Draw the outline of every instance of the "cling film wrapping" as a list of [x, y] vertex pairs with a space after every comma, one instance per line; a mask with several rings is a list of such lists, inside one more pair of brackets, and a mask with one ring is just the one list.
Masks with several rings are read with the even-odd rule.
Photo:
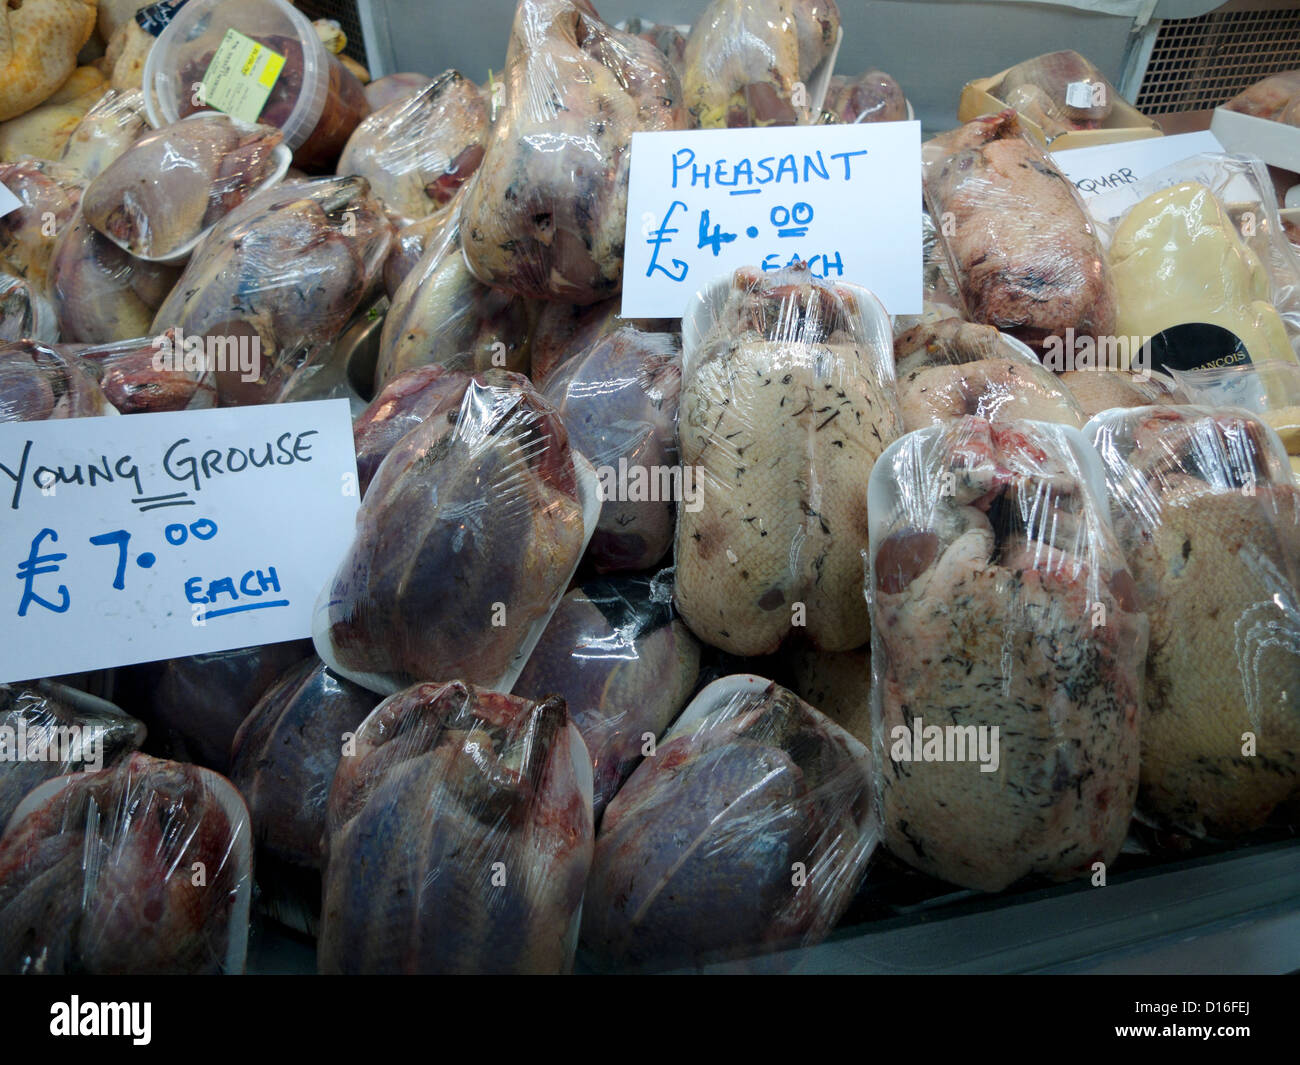
[[326, 814], [327, 848], [318, 965], [322, 973], [560, 973], [572, 966], [584, 890], [591, 861], [593, 832], [590, 763], [580, 734], [569, 721], [563, 699], [530, 700], [455, 682], [416, 684], [381, 702], [356, 731], [355, 750], [344, 753], [333, 779]]
[[86, 113], [71, 133], [60, 154], [59, 163], [78, 173], [83, 181], [89, 182], [129, 148], [139, 137], [149, 130], [142, 91], [138, 88], [124, 90], [110, 89]]
[[1006, 71], [992, 94], [1040, 127], [1049, 140], [1066, 132], [1101, 128], [1120, 95], [1095, 65], [1077, 52], [1065, 50], [1039, 56], [1016, 65]]
[[117, 413], [92, 375], [74, 356], [53, 347], [30, 340], [0, 344], [0, 422], [37, 421], [104, 415]]
[[1092, 874], [1094, 862], [1112, 863], [1124, 842], [1139, 780], [1139, 722], [1148, 627], [1110, 523], [1101, 471], [1079, 430], [1040, 421], [994, 423], [971, 417], [904, 435], [876, 464], [870, 485], [871, 539], [867, 584], [872, 624], [872, 736], [884, 842], [896, 856], [921, 871], [964, 887], [996, 892], [1031, 874], [1059, 880]]
[[877, 456], [901, 432], [888, 319], [876, 299], [863, 289], [819, 281], [801, 266], [771, 273], [745, 267], [707, 289], [685, 330], [683, 381], [677, 420], [684, 485], [689, 473], [696, 497], [678, 508], [675, 554], [675, 602], [684, 620], [703, 641], [736, 655], [770, 654], [798, 629], [823, 650], [847, 650], [867, 642], [870, 628], [860, 586], [861, 556], [867, 537], [866, 479]]
[[1089, 423], [1088, 433], [1102, 457], [1117, 530], [1143, 607], [1151, 621], [1151, 650], [1146, 663], [1147, 708], [1143, 726], [1140, 809], [1157, 822], [1199, 835], [1234, 836], [1261, 827], [1278, 805], [1300, 792], [1300, 495], [1278, 438], [1257, 417], [1239, 408], [1150, 406], [1102, 414]]
[[[81, 367], [92, 375], [111, 404], [121, 414], [151, 413], [212, 408], [217, 404], [217, 393], [214, 373], [201, 365], [189, 370], [184, 364], [183, 351], [178, 354], [175, 335], [159, 337], [142, 337], [114, 343], [94, 345], [64, 345], [64, 350], [73, 352]], [[169, 352], [178, 359], [168, 361], [163, 358]]]

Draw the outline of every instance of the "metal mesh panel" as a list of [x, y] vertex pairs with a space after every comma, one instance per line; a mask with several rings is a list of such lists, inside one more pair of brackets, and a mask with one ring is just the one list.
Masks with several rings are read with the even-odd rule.
[[364, 65], [366, 61], [365, 48], [361, 25], [355, 0], [297, 0], [296, 6], [310, 19], [332, 19], [338, 22], [346, 35], [348, 43], [344, 53]]
[[1300, 7], [1281, 10], [1221, 11], [1190, 19], [1167, 20], [1160, 24], [1136, 103], [1139, 110], [1148, 115], [1215, 108], [1265, 76], [1300, 67]]

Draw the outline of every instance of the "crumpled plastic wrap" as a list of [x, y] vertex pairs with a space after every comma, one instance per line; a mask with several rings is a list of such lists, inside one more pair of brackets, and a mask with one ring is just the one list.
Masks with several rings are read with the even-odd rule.
[[864, 644], [870, 631], [861, 589], [861, 554], [867, 539], [866, 479], [878, 455], [903, 430], [894, 381], [891, 330], [883, 309], [867, 290], [820, 281], [801, 266], [770, 273], [744, 267], [706, 292], [695, 319], [684, 325], [684, 362], [678, 421], [684, 497], [689, 470], [695, 499], [679, 507], [675, 547], [675, 603], [685, 622], [704, 641], [736, 655], [771, 654], [798, 628], [823, 650], [847, 650]]
[[866, 748], [824, 716], [781, 687], [756, 677], [735, 676], [716, 681], [695, 698], [654, 754], [642, 762], [606, 809], [597, 840], [583, 913], [582, 944], [598, 968], [652, 969], [732, 960], [784, 947], [819, 943], [842, 916], [862, 880], [880, 834], [872, 803], [871, 767]]
[[977, 119], [926, 143], [923, 149], [925, 198], [949, 257], [969, 319], [995, 326], [1038, 350], [1048, 338], [1092, 337], [1114, 333], [1117, 294], [1096, 230], [1072, 185], [1046, 156], [1022, 134], [1013, 110]]
[[339, 175], [355, 174], [367, 178], [375, 195], [398, 222], [404, 224], [421, 219], [445, 208], [482, 162], [489, 125], [487, 107], [477, 86], [455, 70], [448, 70], [411, 98], [393, 103], [365, 118], [350, 137], [337, 166]]
[[616, 298], [585, 306], [550, 302], [540, 305], [531, 334], [529, 376], [540, 389], [546, 387], [550, 375], [563, 363], [586, 350], [599, 339], [620, 328], [628, 326], [650, 333], [680, 332], [680, 319], [623, 319], [620, 314], [621, 300]]
[[64, 346], [74, 352], [77, 360], [97, 381], [109, 402], [122, 414], [152, 413], [211, 408], [217, 405], [216, 383], [212, 371], [200, 365], [193, 369], [160, 361], [163, 352], [176, 350], [175, 337], [142, 337], [109, 344], [88, 346]]
[[595, 478], [587, 461], [570, 448], [567, 431], [555, 411], [522, 376], [501, 370], [475, 374], [456, 412], [423, 422], [392, 447], [368, 488], [359, 510], [355, 541], [317, 602], [313, 628], [318, 653], [333, 671], [386, 696], [422, 678], [458, 678], [496, 690], [508, 691], [573, 575], [595, 525], [599, 502]]
[[149, 333], [155, 315], [181, 276], [182, 266], [150, 262], [131, 255], [95, 230], [79, 211], [55, 238], [49, 269], [49, 293], [56, 315], [61, 336], [64, 342], [102, 344], [133, 339]]
[[674, 614], [667, 588], [646, 576], [591, 580], [570, 592], [562, 600], [512, 690], [514, 694], [539, 701], [556, 694], [565, 700], [571, 719], [582, 735], [593, 766], [593, 810], [597, 823], [615, 793], [686, 704], [695, 688], [701, 657], [700, 644]]
[[1104, 413], [1089, 423], [1088, 433], [1102, 457], [1117, 531], [1135, 582], [1136, 597], [1151, 619], [1151, 650], [1146, 662], [1146, 709], [1142, 726], [1142, 779], [1138, 808], [1163, 824], [1196, 834], [1232, 836], [1261, 827], [1278, 804], [1300, 795], [1300, 496], [1278, 437], [1245, 410], [1189, 406], [1156, 406]]
[[6, 274], [0, 272], [0, 342], [10, 342], [27, 339], [45, 343], [52, 343], [58, 340], [59, 332], [56, 314], [50, 302], [25, 279]]
[[54, 239], [74, 216], [81, 198], [82, 187], [75, 173], [56, 164], [31, 159], [13, 163], [0, 163], [0, 182], [21, 201], [21, 206], [0, 217], [0, 268], [31, 283], [40, 294], [45, 292]]
[[631, 18], [621, 27], [627, 32], [634, 35], [651, 44], [667, 58], [674, 71], [680, 79], [684, 72], [686, 44], [689, 32], [685, 35], [677, 25], [650, 22], [639, 18]]
[[513, 24], [505, 72], [506, 110], [495, 122], [480, 171], [464, 191], [462, 225], [465, 258], [474, 275], [487, 284], [528, 297], [588, 305], [620, 291], [631, 139], [632, 132], [684, 128], [685, 117], [678, 80], [664, 56], [644, 40], [613, 29], [597, 15], [589, 0], [520, 0]]
[[109, 702], [49, 680], [0, 684], [0, 833], [23, 798], [47, 779], [74, 773], [95, 771], [111, 766], [139, 747], [145, 736], [145, 726]]
[[142, 91], [138, 89], [122, 90], [110, 89], [83, 117], [71, 134], [61, 153], [59, 163], [74, 171], [85, 181], [91, 181], [120, 156], [141, 136], [149, 131]]
[[1120, 94], [1096, 66], [1077, 52], [1065, 50], [1039, 56], [1016, 65], [1007, 71], [992, 94], [1039, 126], [1049, 139], [1065, 132], [1099, 128], [1109, 116]]
[[902, 89], [892, 76], [874, 68], [856, 77], [837, 75], [831, 77], [822, 109], [823, 114], [830, 113], [840, 123], [855, 123], [901, 121], [908, 119], [908, 108]]
[[318, 869], [323, 861], [326, 804], [337, 765], [348, 740], [380, 700], [373, 693], [333, 674], [313, 655], [290, 669], [266, 691], [237, 731], [232, 746], [230, 778], [248, 803], [254, 839], [260, 851], [294, 865]]
[[906, 431], [957, 420], [968, 415], [995, 421], [1026, 419], [1042, 420], [1082, 428], [1087, 420], [1081, 407], [1053, 373], [1044, 368], [1028, 348], [990, 326], [950, 318], [917, 325], [895, 339], [894, 348], [900, 406]]
[[1113, 369], [1094, 369], [1069, 371], [1059, 374], [1058, 379], [1069, 391], [1087, 416], [1091, 417], [1106, 410], [1160, 404], [1179, 403], [1174, 382], [1170, 377], [1157, 371]]
[[246, 382], [241, 371], [216, 366], [221, 406], [274, 401], [283, 383], [316, 357], [325, 356], [365, 299], [375, 291], [392, 238], [391, 226], [364, 179], [349, 176], [286, 183], [251, 197], [213, 229], [152, 321], [151, 336], [179, 327], [187, 336], [204, 336], [211, 347], [257, 346], [259, 376]]
[[395, 73], [372, 81], [365, 86], [365, 95], [372, 113], [379, 111], [394, 103], [409, 100], [433, 81], [429, 76], [417, 73]]
[[165, 261], [185, 254], [205, 230], [276, 178], [279, 157], [275, 151], [284, 138], [279, 129], [270, 126], [244, 123], [223, 114], [204, 113], [142, 136], [89, 183], [81, 199], [82, 215], [97, 231], [134, 256]]
[[830, 57], [840, 26], [840, 15], [834, 0], [710, 0], [695, 22], [686, 43], [683, 79], [686, 103], [698, 128], [747, 127], [806, 123], [810, 116], [813, 72]]
[[19, 806], [0, 839], [0, 969], [9, 974], [240, 974], [244, 969], [252, 878], [248, 818], [242, 798], [224, 778], [199, 768], [135, 753], [116, 768], [56, 778], [37, 788]]
[[394, 298], [401, 284], [419, 262], [430, 243], [439, 240], [443, 229], [454, 212], [449, 209], [397, 228], [384, 268], [384, 288], [390, 300]]
[[681, 381], [680, 339], [676, 334], [644, 332], [625, 326], [593, 343], [587, 350], [562, 364], [548, 379], [541, 393], [553, 404], [569, 432], [571, 445], [594, 466], [601, 485], [602, 508], [599, 521], [586, 553], [598, 572], [645, 570], [659, 563], [671, 547], [674, 533], [674, 474], [681, 478], [677, 463], [676, 420]]
[[104, 415], [117, 413], [94, 379], [76, 360], [47, 345], [29, 340], [0, 344], [0, 422], [35, 421]]
[[1292, 70], [1272, 75], [1257, 82], [1222, 105], [1224, 109], [1300, 127], [1300, 70]]
[[1137, 790], [1143, 666], [1148, 640], [1147, 622], [1111, 527], [1101, 470], [1080, 431], [1027, 420], [997, 424], [968, 418], [907, 434], [877, 462], [870, 483], [871, 533], [867, 593], [871, 604], [873, 689], [872, 732], [884, 841], [897, 858], [930, 875], [970, 888], [995, 892], [1032, 873], [1058, 880], [1091, 874], [1093, 862], [1112, 863], [1124, 842]]
[[443, 226], [430, 236], [422, 256], [398, 287], [384, 321], [376, 370], [376, 388], [382, 388], [399, 374], [416, 367], [437, 364], [460, 370], [506, 369], [524, 374], [529, 366], [530, 313], [526, 301], [509, 291], [484, 285], [471, 273], [462, 254], [463, 218], [458, 205]]
[[356, 731], [355, 750], [341, 757], [326, 808], [328, 846], [318, 958], [321, 973], [559, 973], [571, 969], [593, 840], [590, 763], [581, 737], [558, 698], [539, 703], [457, 682], [417, 684], [383, 701]]

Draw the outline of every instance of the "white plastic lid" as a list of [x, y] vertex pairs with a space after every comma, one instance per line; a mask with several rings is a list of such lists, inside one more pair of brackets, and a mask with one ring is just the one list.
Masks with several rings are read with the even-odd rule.
[[280, 127], [291, 150], [296, 150], [310, 137], [322, 115], [329, 91], [328, 55], [308, 18], [284, 0], [191, 0], [175, 14], [152, 48], [144, 67], [143, 84], [146, 112], [151, 125], [158, 129], [205, 108], [195, 103], [196, 92], [229, 29], [251, 38], [285, 59], [265, 104], [256, 116], [237, 116]]

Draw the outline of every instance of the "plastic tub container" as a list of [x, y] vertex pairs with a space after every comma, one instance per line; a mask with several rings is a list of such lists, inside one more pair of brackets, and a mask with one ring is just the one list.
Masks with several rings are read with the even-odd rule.
[[[205, 109], [223, 110], [238, 118], [280, 127], [293, 154], [294, 165], [306, 171], [330, 171], [354, 129], [369, 111], [363, 86], [322, 44], [308, 18], [283, 0], [189, 0], [158, 38], [144, 67], [143, 84], [146, 112], [151, 124], [159, 128]], [[222, 69], [212, 69], [220, 48], [223, 53]]]

